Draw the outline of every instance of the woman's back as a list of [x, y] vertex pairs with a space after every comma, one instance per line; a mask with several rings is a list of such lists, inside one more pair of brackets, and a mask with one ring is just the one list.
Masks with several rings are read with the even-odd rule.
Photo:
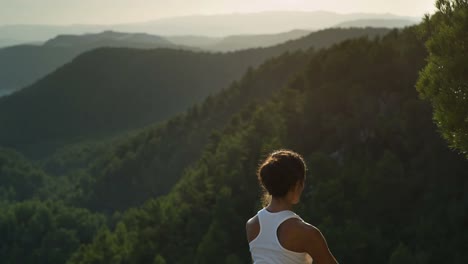
[[[302, 221], [302, 219], [292, 211], [286, 210], [274, 213], [269, 212], [265, 207], [258, 212], [256, 217], [250, 223], [250, 228], [248, 225], [247, 229], [251, 231], [250, 235], [252, 239], [249, 243], [250, 249], [254, 263], [256, 264], [267, 263], [272, 264], [279, 263], [304, 264], [313, 263], [310, 255], [305, 252], [296, 252], [284, 247], [283, 244], [289, 240], [287, 236], [292, 233], [293, 229], [283, 225], [287, 220], [297, 220]], [[282, 230], [283, 235], [279, 234], [280, 225]], [[293, 249], [294, 245], [290, 248]], [[292, 223], [292, 221], [287, 221]]]

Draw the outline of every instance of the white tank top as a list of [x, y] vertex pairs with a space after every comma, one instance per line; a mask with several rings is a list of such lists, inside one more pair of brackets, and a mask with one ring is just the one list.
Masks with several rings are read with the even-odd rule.
[[312, 263], [312, 259], [309, 254], [294, 252], [283, 247], [280, 243], [277, 236], [277, 228], [286, 220], [292, 218], [297, 218], [302, 220], [298, 215], [293, 212], [288, 210], [272, 213], [263, 208], [257, 214], [260, 226], [260, 231], [257, 237], [249, 243], [250, 250], [254, 264], [308, 264]]

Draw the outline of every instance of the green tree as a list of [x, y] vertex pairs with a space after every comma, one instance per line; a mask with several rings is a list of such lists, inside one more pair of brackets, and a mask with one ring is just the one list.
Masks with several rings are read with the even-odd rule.
[[422, 27], [423, 34], [427, 39], [426, 46], [429, 52], [428, 63], [421, 73], [416, 87], [422, 97], [430, 102], [433, 107], [433, 117], [442, 135], [448, 142], [451, 147], [457, 149], [468, 156], [468, 63], [468, 0], [438, 0], [436, 3], [438, 10], [434, 15], [425, 17]]
[[2, 263], [65, 263], [72, 253], [77, 250], [80, 244], [90, 243], [98, 229], [105, 223], [105, 218], [101, 215], [92, 213], [86, 209], [80, 208], [69, 207], [60, 202], [32, 200], [1, 205], [0, 210], [0, 258]]

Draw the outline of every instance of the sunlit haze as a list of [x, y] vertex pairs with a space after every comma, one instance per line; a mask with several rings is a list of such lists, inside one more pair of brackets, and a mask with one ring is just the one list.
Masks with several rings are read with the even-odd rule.
[[72, 0], [0, 0], [0, 25], [6, 24], [110, 24], [149, 21], [159, 18], [200, 14], [211, 15], [209, 14], [245, 13], [278, 10], [311, 11], [323, 10], [341, 13], [363, 12], [368, 13], [390, 13], [407, 16], [419, 17], [426, 13], [433, 13], [435, 0], [357, 0], [353, 1], [347, 0], [329, 0], [325, 1], [307, 0], [237, 0], [233, 1], [219, 0], [101, 0]]

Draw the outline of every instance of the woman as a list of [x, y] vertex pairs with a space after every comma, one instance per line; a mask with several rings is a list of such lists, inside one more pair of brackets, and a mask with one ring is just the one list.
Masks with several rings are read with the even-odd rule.
[[279, 150], [270, 154], [258, 169], [257, 175], [261, 185], [270, 198], [267, 206], [259, 211], [254, 217], [247, 221], [246, 226], [247, 236], [253, 261], [257, 264], [273, 264], [277, 263], [286, 264], [290, 263], [295, 264], [314, 263], [322, 264], [337, 263], [336, 259], [332, 255], [322, 234], [317, 228], [305, 222], [296, 214], [292, 210], [293, 205], [298, 204], [305, 183], [306, 166], [301, 155], [289, 150]]

